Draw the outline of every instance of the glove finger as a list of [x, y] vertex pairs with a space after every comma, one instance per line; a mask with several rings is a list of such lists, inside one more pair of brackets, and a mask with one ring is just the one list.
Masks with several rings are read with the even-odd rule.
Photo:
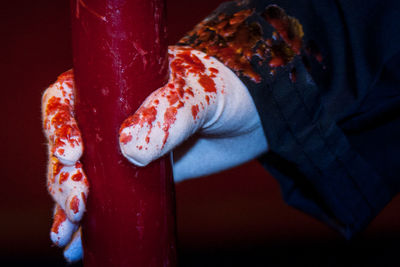
[[73, 165], [82, 155], [83, 148], [81, 135], [74, 117], [74, 83], [72, 69], [59, 76], [56, 82], [49, 87], [45, 92], [42, 99], [42, 114], [44, 131], [46, 136], [49, 141], [50, 153], [58, 158], [64, 165]]
[[76, 222], [80, 221], [86, 209], [86, 199], [89, 189], [88, 181], [83, 171], [82, 166], [79, 161], [74, 164], [76, 165], [68, 166], [63, 165], [56, 157], [52, 157], [49, 165], [48, 182], [48, 189], [53, 198], [60, 206], [64, 210], [67, 217], [71, 222]]
[[70, 242], [72, 235], [77, 229], [78, 228], [77, 224], [72, 223], [67, 217], [63, 209], [57, 204], [56, 204], [54, 213], [53, 224], [50, 233], [50, 237], [53, 243], [57, 246], [62, 247], [66, 245]]
[[170, 151], [202, 127], [206, 127], [215, 120], [214, 115], [217, 109], [216, 105], [218, 94], [222, 94], [224, 87], [222, 77], [218, 75], [218, 70], [214, 68], [215, 60], [196, 50], [178, 47], [169, 50], [171, 54], [170, 67], [170, 78], [168, 84], [151, 94], [137, 111], [122, 124], [120, 132], [120, 144], [121, 150], [125, 157], [133, 163], [139, 166], [143, 166]]
[[64, 256], [67, 261], [71, 263], [74, 262], [81, 260], [83, 257], [83, 250], [81, 236], [81, 227], [79, 227], [79, 228], [74, 234], [71, 241], [67, 246], [64, 251]]

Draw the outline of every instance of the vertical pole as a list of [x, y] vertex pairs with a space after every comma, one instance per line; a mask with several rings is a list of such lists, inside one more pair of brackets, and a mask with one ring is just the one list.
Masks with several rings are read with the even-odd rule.
[[124, 158], [119, 150], [118, 137], [119, 128], [122, 122], [137, 109], [144, 99], [154, 90], [166, 83], [168, 76], [168, 63], [164, 0], [71, 0], [74, 67], [75, 80], [77, 89], [76, 112], [78, 123], [82, 133], [85, 149], [82, 161], [90, 183], [90, 190], [87, 202], [87, 211], [83, 223], [84, 266], [88, 267], [101, 266], [176, 266], [175, 235], [175, 209], [173, 180], [169, 158], [163, 158], [144, 168], [135, 167]]

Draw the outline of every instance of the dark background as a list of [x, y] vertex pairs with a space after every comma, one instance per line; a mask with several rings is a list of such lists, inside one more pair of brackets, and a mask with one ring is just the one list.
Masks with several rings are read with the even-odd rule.
[[[176, 186], [179, 248], [179, 259], [182, 266], [394, 266], [400, 266], [400, 261], [397, 256], [400, 248], [400, 198], [395, 199], [373, 222], [363, 234], [351, 241], [345, 241], [338, 234], [319, 222], [287, 206], [282, 201], [277, 182], [254, 161], [245, 165], [214, 176], [184, 182]], [[46, 159], [46, 147], [41, 128], [40, 101], [43, 90], [56, 79], [57, 75], [72, 67], [69, 16], [69, 0], [52, 0], [20, 1], [2, 1], [0, 12], [0, 40], [1, 91], [0, 116], [1, 122], [0, 139], [1, 163], [0, 206], [0, 266], [65, 266], [62, 256], [62, 250], [51, 245], [48, 234], [51, 224], [52, 202], [45, 187]], [[201, 1], [168, 0], [168, 25], [171, 45], [175, 42], [222, 1], [205, 0]]]

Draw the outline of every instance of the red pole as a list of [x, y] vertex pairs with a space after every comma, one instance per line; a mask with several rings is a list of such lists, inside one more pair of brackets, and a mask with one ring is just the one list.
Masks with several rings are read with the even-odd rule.
[[83, 223], [84, 266], [88, 267], [101, 266], [176, 266], [175, 235], [175, 215], [174, 190], [169, 158], [163, 158], [144, 168], [135, 167], [124, 158], [119, 150], [118, 139], [119, 128], [122, 122], [137, 109], [146, 96], [166, 82], [168, 75], [168, 62], [165, 17], [165, 5], [163, 0], [71, 0], [74, 67], [75, 80], [77, 88], [76, 113], [79, 126], [82, 132], [85, 149], [83, 160], [84, 168], [90, 182], [90, 190], [87, 202], [87, 211]]

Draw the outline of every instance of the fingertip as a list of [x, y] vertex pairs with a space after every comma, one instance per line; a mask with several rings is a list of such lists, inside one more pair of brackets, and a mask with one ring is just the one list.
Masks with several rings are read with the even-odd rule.
[[68, 243], [71, 239], [73, 232], [76, 231], [77, 225], [76, 225], [69, 220], [68, 219], [63, 209], [62, 209], [57, 205], [55, 214], [54, 215], [53, 224], [50, 233], [50, 238], [54, 244], [60, 247], [63, 247], [68, 244]]
[[145, 150], [142, 145], [136, 145], [132, 139], [133, 134], [129, 126], [122, 129], [119, 138], [119, 143], [121, 152], [126, 159], [135, 165], [139, 167], [143, 167], [149, 164], [152, 160], [152, 158], [147, 155], [149, 151], [143, 151]]
[[79, 228], [74, 234], [71, 241], [65, 249], [64, 252], [64, 256], [67, 261], [71, 263], [74, 262], [81, 260], [83, 257], [83, 250], [81, 238], [81, 228]]
[[67, 145], [65, 147], [58, 149], [54, 152], [54, 154], [62, 164], [70, 166], [71, 165], [73, 165], [81, 158], [83, 151], [81, 144], [75, 144], [74, 147]]
[[85, 203], [84, 194], [77, 195], [73, 194], [75, 195], [70, 195], [67, 199], [65, 204], [66, 214], [67, 218], [73, 222], [78, 222], [81, 220], [86, 208]]
[[147, 159], [141, 158], [138, 161], [137, 157], [132, 156], [136, 154], [134, 150], [133, 152], [131, 146], [120, 143], [120, 146], [121, 152], [126, 159], [133, 164], [139, 167], [143, 167], [149, 164], [152, 161]]

